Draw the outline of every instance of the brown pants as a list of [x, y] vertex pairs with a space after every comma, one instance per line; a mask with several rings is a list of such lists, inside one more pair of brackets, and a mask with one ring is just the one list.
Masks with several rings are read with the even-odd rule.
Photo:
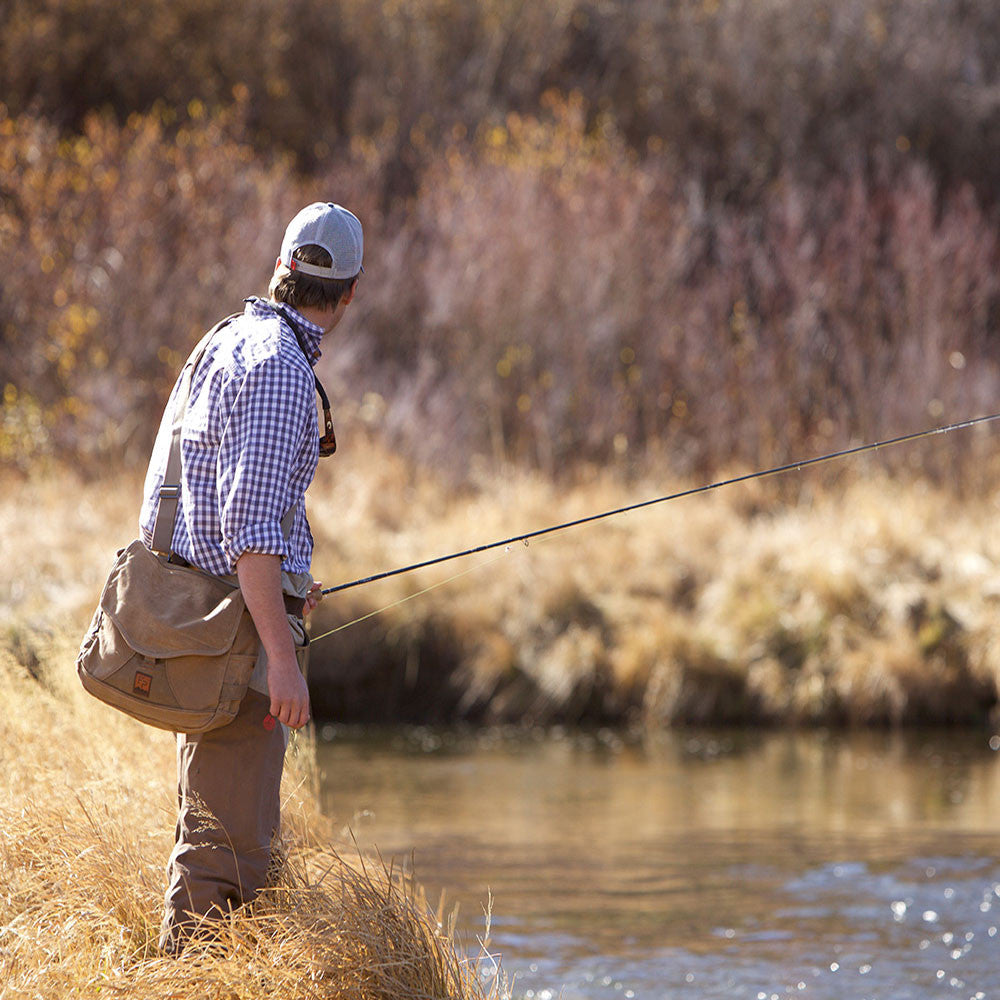
[[174, 846], [168, 865], [168, 885], [159, 947], [169, 954], [178, 954], [201, 920], [221, 917], [235, 908], [253, 901], [265, 884], [270, 860], [272, 839], [278, 830], [280, 815], [280, 786], [286, 738], [280, 723], [267, 730], [263, 724], [269, 709], [269, 698], [249, 689], [233, 722], [204, 734], [177, 734], [179, 815]]

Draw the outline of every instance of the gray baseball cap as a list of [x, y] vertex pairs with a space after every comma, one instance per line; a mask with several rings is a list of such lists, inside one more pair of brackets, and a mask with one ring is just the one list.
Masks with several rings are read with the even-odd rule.
[[[280, 258], [281, 262], [292, 271], [326, 279], [349, 279], [363, 271], [363, 235], [360, 221], [350, 211], [334, 203], [316, 202], [301, 210], [289, 223], [283, 239]], [[332, 256], [332, 267], [325, 267], [293, 259], [293, 252], [298, 248], [310, 244], [320, 246]]]

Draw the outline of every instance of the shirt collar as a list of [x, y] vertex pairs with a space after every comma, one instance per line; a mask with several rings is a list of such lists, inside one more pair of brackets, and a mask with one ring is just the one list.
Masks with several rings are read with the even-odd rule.
[[324, 329], [307, 319], [297, 310], [286, 303], [281, 303], [280, 312], [275, 303], [256, 296], [245, 299], [246, 306], [245, 313], [260, 316], [268, 314], [281, 316], [282, 312], [293, 319], [301, 331], [306, 350], [307, 359], [311, 365], [315, 365], [321, 356], [320, 344], [324, 333]]

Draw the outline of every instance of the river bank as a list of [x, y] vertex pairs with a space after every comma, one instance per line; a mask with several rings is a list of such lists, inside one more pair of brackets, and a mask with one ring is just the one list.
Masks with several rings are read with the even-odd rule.
[[[996, 715], [1000, 682], [1000, 546], [993, 528], [998, 506], [988, 495], [962, 498], [922, 482], [888, 478], [873, 462], [855, 464], [853, 479], [840, 481], [803, 474], [713, 492], [332, 596], [314, 613], [310, 684], [317, 718], [345, 722], [593, 724], [657, 727], [692, 724], [845, 725], [986, 724]], [[564, 487], [527, 472], [493, 476], [460, 491], [373, 445], [363, 459], [321, 470], [309, 496], [317, 576], [330, 585], [689, 486], [650, 478], [626, 484], [597, 473]], [[4, 564], [9, 568], [0, 603], [10, 628], [29, 639], [40, 628], [78, 633], [84, 627], [115, 550], [132, 538], [142, 482], [136, 474], [102, 482], [77, 482], [69, 472], [24, 478], [0, 500]]]
[[[963, 499], [918, 481], [907, 483], [882, 475], [876, 463], [857, 464], [852, 479], [832, 481], [797, 473], [776, 482], [744, 485], [655, 507], [387, 582], [335, 595], [315, 613], [314, 636], [354, 623], [315, 643], [311, 668], [317, 715], [345, 721], [451, 722], [662, 726], [729, 724], [861, 725], [986, 724], [996, 711], [1000, 657], [997, 605], [1000, 600], [1000, 550], [992, 527], [997, 505], [990, 499]], [[332, 478], [315, 492], [319, 562], [331, 583], [690, 487], [688, 482], [639, 481], [626, 485], [605, 474], [563, 489], [537, 476], [517, 475], [491, 481], [476, 491], [455, 498], [388, 465], [344, 482]]]

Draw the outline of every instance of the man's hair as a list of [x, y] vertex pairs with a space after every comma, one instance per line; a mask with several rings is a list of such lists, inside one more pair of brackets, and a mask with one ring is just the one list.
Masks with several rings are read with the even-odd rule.
[[[357, 276], [345, 279], [321, 278], [299, 272], [288, 272], [273, 276], [269, 288], [269, 293], [275, 301], [285, 303], [294, 308], [315, 308], [326, 309], [335, 307], [350, 288]], [[315, 244], [309, 244], [296, 248], [293, 257], [306, 263], [327, 267], [332, 266], [332, 259], [328, 251]]]

